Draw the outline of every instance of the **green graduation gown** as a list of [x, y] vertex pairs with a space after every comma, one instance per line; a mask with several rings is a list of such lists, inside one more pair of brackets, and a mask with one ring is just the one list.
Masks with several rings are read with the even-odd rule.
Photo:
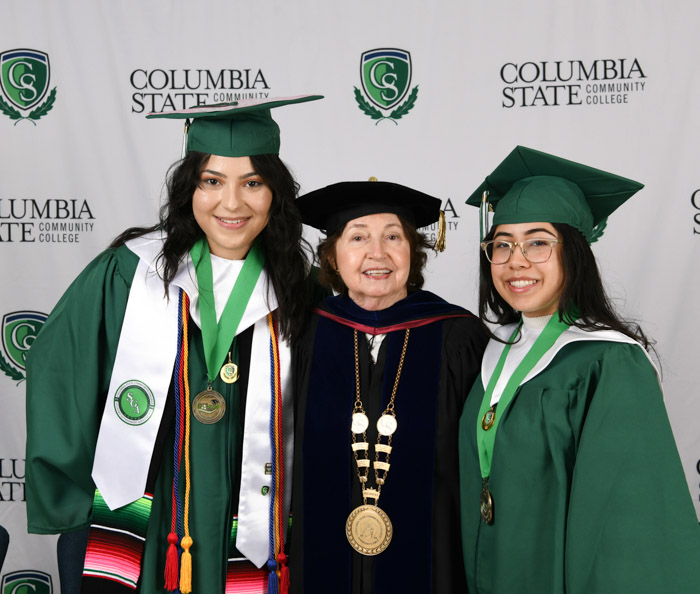
[[[569, 343], [562, 347], [543, 371], [521, 384], [506, 411], [495, 410], [501, 417], [495, 440], [489, 486], [494, 502], [494, 524], [484, 524], [480, 512], [481, 477], [476, 439], [477, 416], [488, 378], [478, 378], [467, 400], [460, 422], [459, 444], [462, 529], [464, 560], [470, 594], [512, 594], [516, 592], [543, 594], [568, 594], [697, 592], [700, 587], [700, 530], [667, 416], [655, 370], [639, 345], [599, 340]], [[500, 336], [507, 339], [514, 326], [509, 326]], [[492, 341], [488, 349], [504, 347]]]
[[[87, 528], [91, 523], [95, 487], [91, 475], [96, 442], [132, 281], [139, 259], [126, 246], [106, 250], [87, 266], [62, 297], [36, 339], [28, 358], [27, 405], [27, 506], [29, 531], [36, 533], [61, 533]], [[239, 365], [240, 380], [229, 385], [217, 377], [212, 386], [226, 399], [226, 415], [219, 422], [208, 425], [191, 420], [191, 485], [189, 520], [192, 539], [193, 578], [192, 587], [194, 593], [220, 593], [224, 591], [228, 558], [242, 558], [232, 543], [232, 521], [238, 505], [247, 374], [252, 334], [252, 327], [233, 339], [232, 352]], [[166, 408], [149, 476], [154, 499], [147, 526], [139, 591], [144, 594], [165, 592], [163, 575], [171, 521], [174, 423], [172, 412]], [[207, 374], [201, 332], [195, 324], [190, 322], [189, 358], [190, 400], [207, 387]], [[185, 480], [180, 479], [180, 493], [184, 500]], [[172, 384], [167, 401], [172, 402]]]

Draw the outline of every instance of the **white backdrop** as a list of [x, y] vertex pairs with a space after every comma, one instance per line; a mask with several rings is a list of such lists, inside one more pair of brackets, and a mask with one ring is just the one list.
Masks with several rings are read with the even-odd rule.
[[[40, 323], [32, 312], [47, 315], [72, 279], [121, 229], [155, 222], [166, 168], [180, 156], [181, 123], [143, 118], [147, 111], [250, 97], [321, 93], [325, 101], [275, 110], [282, 132], [281, 156], [291, 167], [305, 192], [336, 181], [376, 177], [409, 185], [442, 198], [448, 212], [448, 251], [430, 260], [427, 288], [471, 309], [476, 310], [478, 213], [463, 201], [517, 143], [641, 180], [647, 187], [610, 218], [605, 235], [594, 247], [609, 290], [625, 316], [639, 321], [656, 340], [663, 370], [667, 405], [695, 505], [700, 514], [700, 373], [697, 356], [700, 222], [700, 169], [697, 164], [700, 82], [700, 4], [695, 0], [558, 1], [401, 0], [325, 2], [319, 0], [213, 1], [198, 5], [182, 0], [74, 0], [70, 1], [4, 0], [0, 8], [0, 98], [0, 315], [3, 319], [0, 367], [0, 524], [10, 532], [10, 547], [0, 574], [9, 584], [15, 571], [36, 571], [52, 575], [53, 591], [59, 592], [54, 537], [26, 536], [24, 497], [24, 353]], [[410, 54], [412, 79], [393, 81], [406, 95], [387, 111], [373, 104], [363, 86], [360, 61], [365, 51], [399, 49]], [[413, 105], [400, 119], [374, 120], [361, 109], [355, 92], [384, 117]], [[17, 51], [31, 64], [32, 79], [10, 78]], [[38, 51], [48, 57], [48, 82], [43, 85]], [[33, 105], [33, 92], [46, 90]]]

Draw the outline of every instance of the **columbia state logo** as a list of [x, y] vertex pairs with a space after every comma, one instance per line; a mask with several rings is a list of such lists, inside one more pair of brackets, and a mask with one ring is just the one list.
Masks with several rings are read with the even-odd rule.
[[37, 50], [27, 49], [15, 49], [0, 53], [0, 88], [4, 97], [0, 94], [0, 111], [11, 119], [15, 121], [15, 125], [23, 120], [29, 120], [35, 125], [35, 121], [46, 115], [53, 107], [56, 97], [56, 86], [49, 93], [49, 86], [51, 70], [48, 54]]
[[2, 321], [2, 351], [0, 355], [0, 371], [15, 381], [20, 382], [25, 379], [26, 361], [27, 354], [37, 335], [47, 319], [47, 314], [34, 311], [18, 311], [4, 315]]
[[395, 123], [409, 113], [414, 106], [418, 96], [418, 85], [409, 91], [412, 77], [412, 66], [410, 52], [394, 48], [381, 48], [367, 51], [361, 55], [360, 64], [360, 73], [363, 92], [355, 86], [354, 91], [356, 101], [360, 110], [378, 123], [388, 119]]
[[145, 423], [149, 420], [153, 413], [155, 405], [155, 399], [152, 390], [144, 383], [137, 380], [129, 380], [121, 385], [116, 391], [114, 399], [115, 410], [118, 417], [124, 422], [130, 425], [141, 425]]
[[3, 576], [0, 591], [3, 594], [52, 594], [53, 590], [52, 585], [52, 580], [50, 574], [35, 570], [22, 570], [8, 573]]

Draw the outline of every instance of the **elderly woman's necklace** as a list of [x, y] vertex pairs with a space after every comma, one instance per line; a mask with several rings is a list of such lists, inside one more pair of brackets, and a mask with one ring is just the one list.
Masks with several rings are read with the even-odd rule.
[[[397, 390], [408, 343], [410, 329], [406, 329], [402, 351], [390, 400], [377, 422], [377, 442], [374, 447], [376, 453], [373, 464], [376, 488], [370, 488], [368, 484], [370, 464], [369, 453], [369, 444], [367, 440], [366, 431], [369, 425], [369, 420], [364, 410], [360, 392], [359, 353], [358, 355], [358, 332], [354, 329], [354, 348], [356, 397], [353, 410], [351, 430], [352, 440], [352, 449], [357, 466], [358, 477], [362, 488], [363, 504], [352, 511], [346, 522], [346, 535], [351, 546], [362, 554], [370, 556], [383, 552], [391, 542], [393, 531], [391, 521], [385, 512], [378, 507], [378, 501], [390, 468], [389, 460], [392, 449], [392, 437], [397, 428], [397, 422], [394, 407]], [[362, 441], [357, 441], [357, 435], [362, 435]], [[368, 499], [373, 499], [374, 503], [367, 504]], [[382, 443], [382, 438], [386, 438], [386, 443]], [[364, 457], [359, 456], [364, 451]]]

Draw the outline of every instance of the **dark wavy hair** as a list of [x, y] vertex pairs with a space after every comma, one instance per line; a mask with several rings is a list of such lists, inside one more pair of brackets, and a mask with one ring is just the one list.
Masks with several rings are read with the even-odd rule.
[[[624, 321], [619, 317], [605, 291], [594, 255], [584, 236], [577, 230], [566, 224], [552, 223], [562, 242], [561, 258], [564, 278], [564, 288], [559, 299], [558, 310], [559, 319], [569, 324], [585, 330], [595, 330], [608, 329], [615, 330], [637, 341], [647, 349], [651, 348], [651, 343], [638, 325]], [[501, 296], [495, 288], [491, 273], [491, 265], [481, 249], [480, 262], [479, 312], [482, 320], [491, 323], [505, 324], [517, 322], [521, 316]], [[495, 226], [483, 240], [487, 241], [493, 239], [496, 230]], [[501, 341], [486, 328], [487, 333], [494, 339]], [[493, 314], [493, 318], [489, 317], [489, 313]]]
[[[397, 215], [409, 243], [410, 251], [410, 267], [406, 285], [408, 293], [421, 289], [424, 284], [423, 270], [427, 261], [427, 250], [432, 247], [424, 235], [418, 232], [413, 225], [404, 218]], [[348, 289], [337, 270], [335, 247], [338, 240], [342, 235], [345, 225], [343, 227], [321, 241], [317, 248], [317, 256], [319, 264], [319, 282], [325, 287], [330, 288], [343, 295], [348, 295]]]
[[[303, 247], [301, 216], [295, 204], [299, 187], [289, 170], [276, 154], [250, 156], [253, 169], [271, 189], [273, 196], [267, 225], [260, 234], [265, 254], [265, 268], [279, 303], [280, 332], [288, 339], [299, 337], [305, 321], [307, 305], [307, 290], [306, 277], [310, 266]], [[130, 239], [158, 230], [164, 231], [166, 237], [159, 258], [162, 268], [161, 274], [166, 292], [183, 258], [203, 233], [196, 221], [192, 209], [192, 197], [200, 182], [202, 171], [211, 155], [193, 151], [170, 167], [166, 182], [167, 198], [160, 210], [159, 222], [151, 228], [136, 227], [128, 229], [114, 239], [110, 247], [118, 247]]]

